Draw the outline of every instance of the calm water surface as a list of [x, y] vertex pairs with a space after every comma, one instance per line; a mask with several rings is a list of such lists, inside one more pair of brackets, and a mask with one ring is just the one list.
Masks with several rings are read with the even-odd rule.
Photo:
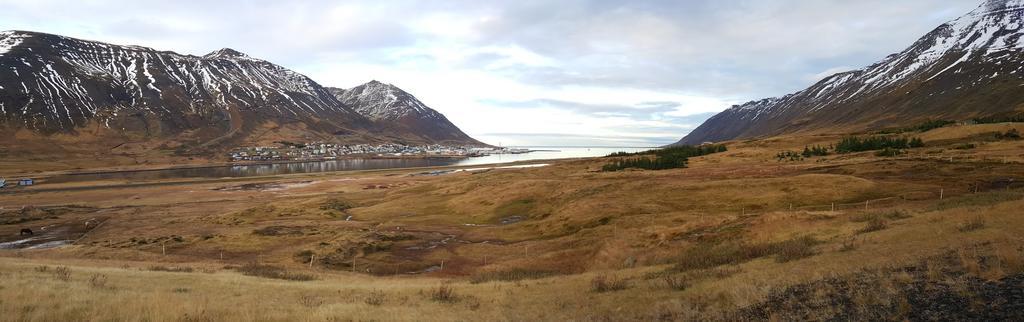
[[616, 152], [634, 152], [652, 149], [629, 147], [620, 148], [598, 147], [517, 147], [540, 151], [522, 154], [507, 154], [458, 159], [448, 158], [398, 159], [353, 159], [322, 161], [214, 167], [179, 169], [169, 169], [122, 172], [73, 174], [63, 175], [40, 179], [40, 184], [105, 180], [127, 180], [131, 181], [184, 178], [218, 178], [260, 176], [285, 174], [384, 169], [443, 166], [465, 166], [507, 163], [522, 161], [592, 157], [604, 156]]

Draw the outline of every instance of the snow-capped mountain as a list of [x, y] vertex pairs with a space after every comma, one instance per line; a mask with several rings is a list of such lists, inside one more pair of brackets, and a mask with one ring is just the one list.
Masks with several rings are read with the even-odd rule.
[[865, 68], [829, 76], [805, 90], [785, 96], [750, 102], [735, 106], [711, 118], [682, 139], [678, 144], [689, 144], [801, 132], [835, 132], [868, 130], [913, 124], [927, 120], [943, 119], [956, 120], [981, 116], [1016, 115], [1024, 103], [1024, 27], [1024, 0], [989, 0], [968, 14], [939, 26], [903, 51]]
[[388, 141], [383, 135], [392, 138], [418, 137], [416, 133], [395, 133], [393, 129], [385, 129], [341, 102], [325, 88], [306, 76], [266, 61], [226, 48], [201, 56], [186, 55], [136, 46], [122, 46], [34, 32], [0, 31], [0, 131], [11, 132], [27, 129], [45, 135], [59, 134], [101, 136], [125, 136], [169, 139], [190, 147], [228, 146], [257, 143], [271, 139], [358, 142]]
[[328, 88], [331, 93], [341, 102], [371, 120], [384, 127], [406, 132], [414, 133], [423, 139], [434, 142], [448, 142], [481, 144], [464, 133], [443, 115], [435, 110], [428, 107], [412, 95], [395, 86], [374, 80], [350, 89]]

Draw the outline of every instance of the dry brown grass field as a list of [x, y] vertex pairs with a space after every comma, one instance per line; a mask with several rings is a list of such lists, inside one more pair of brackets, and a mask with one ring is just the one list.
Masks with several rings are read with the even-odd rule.
[[606, 159], [558, 161], [541, 168], [470, 171], [419, 177], [414, 170], [325, 173], [253, 178], [152, 183], [96, 182], [75, 184], [79, 189], [53, 189], [44, 185], [0, 195], [0, 242], [18, 241], [20, 228], [30, 227], [44, 237], [74, 242], [60, 248], [0, 250], [0, 312], [6, 321], [75, 321], [337, 321], [744, 320], [1015, 319], [1022, 315], [1024, 276], [1024, 189], [1024, 140], [996, 140], [984, 134], [1022, 126], [998, 124], [946, 127], [919, 134], [927, 145], [893, 158], [865, 152], [786, 161], [775, 160], [777, 152], [839, 141], [840, 135], [801, 136], [727, 142], [730, 151], [691, 159], [689, 168], [658, 171], [599, 172]]

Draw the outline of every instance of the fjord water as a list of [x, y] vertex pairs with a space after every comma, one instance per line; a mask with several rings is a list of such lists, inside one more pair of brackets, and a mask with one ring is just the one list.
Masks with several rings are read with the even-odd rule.
[[637, 147], [516, 147], [530, 150], [534, 152], [518, 154], [497, 154], [479, 157], [461, 158], [403, 158], [381, 159], [349, 159], [321, 161], [204, 167], [111, 172], [66, 174], [42, 179], [41, 183], [59, 183], [108, 180], [121, 181], [141, 181], [183, 178], [223, 178], [261, 176], [287, 174], [366, 170], [392, 169], [447, 166], [469, 166], [489, 164], [497, 164], [538, 160], [598, 157], [617, 152], [636, 152], [652, 149]]

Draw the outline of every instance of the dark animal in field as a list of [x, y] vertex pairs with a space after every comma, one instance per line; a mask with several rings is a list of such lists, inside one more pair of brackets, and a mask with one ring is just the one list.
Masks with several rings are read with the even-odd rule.
[[34, 235], [34, 233], [31, 229], [27, 228], [24, 228], [20, 230], [20, 234], [18, 234], [22, 236], [27, 235]]

